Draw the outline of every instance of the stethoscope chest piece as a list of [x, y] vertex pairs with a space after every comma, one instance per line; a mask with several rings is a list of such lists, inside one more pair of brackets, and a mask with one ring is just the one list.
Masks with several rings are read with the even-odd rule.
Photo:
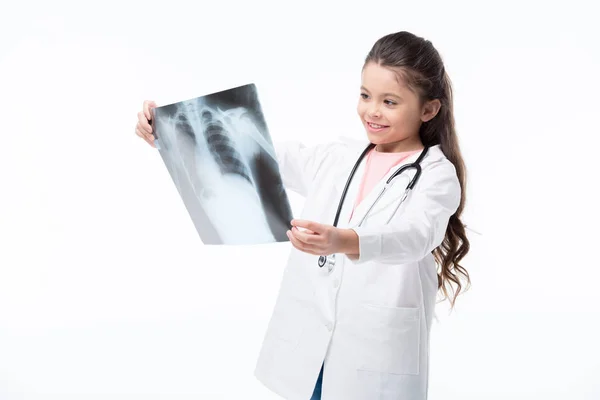
[[320, 256], [318, 260], [318, 264], [321, 268], [325, 266], [327, 266], [328, 272], [332, 271], [335, 265], [335, 254], [332, 254], [328, 256]]

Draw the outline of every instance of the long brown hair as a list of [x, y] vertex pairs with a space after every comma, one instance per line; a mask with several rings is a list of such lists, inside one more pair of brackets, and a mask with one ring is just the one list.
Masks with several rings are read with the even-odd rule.
[[440, 55], [431, 42], [406, 31], [401, 31], [384, 36], [377, 40], [366, 57], [364, 65], [372, 62], [385, 67], [391, 68], [398, 73], [400, 79], [412, 90], [419, 95], [422, 105], [429, 100], [438, 99], [442, 105], [435, 117], [421, 125], [419, 134], [424, 146], [440, 145], [442, 151], [455, 167], [462, 193], [458, 209], [450, 218], [443, 242], [432, 252], [438, 266], [438, 290], [441, 289], [444, 295], [444, 300], [450, 298], [449, 293], [455, 283], [456, 288], [450, 301], [452, 308], [463, 286], [461, 279], [466, 280], [466, 291], [470, 286], [470, 277], [465, 268], [459, 264], [471, 248], [464, 226], [460, 219], [465, 205], [466, 181], [466, 168], [462, 157], [456, 132], [453, 111], [452, 85]]

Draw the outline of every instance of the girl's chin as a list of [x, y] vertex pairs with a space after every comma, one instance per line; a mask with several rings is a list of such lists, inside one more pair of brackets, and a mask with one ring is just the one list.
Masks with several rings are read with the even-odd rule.
[[376, 134], [369, 132], [367, 132], [367, 134], [369, 141], [375, 144], [384, 144], [387, 142], [389, 142], [389, 140], [386, 140], [386, 136], [381, 134]]

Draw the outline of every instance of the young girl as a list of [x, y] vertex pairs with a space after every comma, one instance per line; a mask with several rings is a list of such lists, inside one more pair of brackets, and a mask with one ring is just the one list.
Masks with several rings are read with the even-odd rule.
[[[277, 158], [285, 187], [306, 196], [302, 219], [292, 221], [288, 237], [293, 246], [255, 370], [256, 377], [273, 392], [291, 400], [361, 400], [384, 399], [425, 400], [428, 392], [430, 330], [438, 289], [448, 298], [448, 288], [453, 282], [457, 287], [451, 302], [452, 308], [462, 287], [461, 279], [470, 284], [469, 275], [459, 263], [469, 250], [469, 242], [460, 219], [465, 200], [465, 170], [454, 126], [451, 84], [439, 54], [430, 42], [407, 32], [398, 32], [381, 37], [368, 53], [362, 71], [362, 82], [357, 110], [368, 140], [358, 143], [333, 143], [307, 147], [299, 143], [276, 143]], [[153, 145], [150, 108], [156, 103], [145, 101], [135, 132]], [[415, 168], [407, 169], [398, 175], [381, 195], [387, 181], [401, 166], [417, 163], [421, 168], [419, 176]], [[405, 190], [412, 180], [414, 185], [405, 198]], [[351, 172], [355, 178], [346, 183]]]

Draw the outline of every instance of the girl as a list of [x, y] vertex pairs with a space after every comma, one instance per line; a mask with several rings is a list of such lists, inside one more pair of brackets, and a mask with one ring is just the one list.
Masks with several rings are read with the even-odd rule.
[[[357, 110], [368, 140], [358, 143], [334, 143], [308, 147], [296, 142], [275, 145], [280, 169], [285, 187], [306, 196], [302, 219], [292, 221], [288, 237], [293, 246], [256, 366], [255, 375], [265, 386], [289, 400], [357, 400], [386, 399], [425, 400], [428, 392], [430, 330], [438, 289], [448, 298], [448, 290], [453, 282], [457, 287], [451, 302], [452, 308], [464, 280], [470, 285], [469, 275], [459, 263], [469, 250], [469, 242], [460, 219], [465, 200], [465, 170], [454, 126], [451, 84], [440, 56], [431, 42], [408, 32], [398, 32], [379, 38], [368, 54], [362, 70], [362, 82]], [[145, 101], [135, 133], [153, 145], [152, 129], [148, 121], [155, 103]], [[406, 187], [416, 175], [415, 168], [403, 171], [380, 197], [387, 180], [401, 167], [417, 162], [422, 172], [404, 199]], [[356, 178], [345, 184], [352, 170]]]

